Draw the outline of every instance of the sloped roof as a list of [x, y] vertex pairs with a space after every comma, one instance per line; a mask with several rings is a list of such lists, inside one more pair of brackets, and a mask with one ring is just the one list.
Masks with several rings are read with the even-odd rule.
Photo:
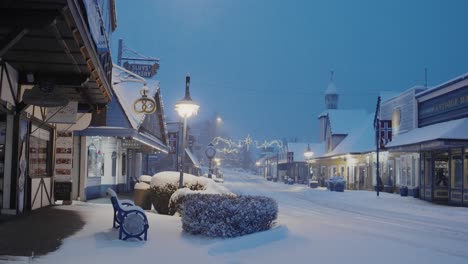
[[365, 120], [368, 114], [365, 110], [343, 109], [331, 109], [325, 111], [321, 113], [319, 117], [329, 116], [332, 135], [341, 134], [349, 134], [353, 130], [358, 127], [362, 125], [363, 120]]
[[374, 114], [369, 114], [359, 122], [359, 126], [352, 131], [345, 139], [336, 146], [334, 150], [322, 156], [325, 157], [330, 156], [341, 155], [351, 153], [361, 153], [374, 151], [376, 147], [375, 144], [375, 133], [373, 125]]
[[195, 168], [200, 168], [200, 164], [198, 160], [195, 155], [191, 152], [189, 148], [186, 148], [185, 151], [188, 156], [193, 164]]
[[468, 79], [468, 73], [465, 73], [463, 74], [445, 82], [435, 86], [429, 89], [423, 91], [417, 94], [416, 97], [420, 97], [424, 95], [428, 94], [446, 87], [451, 85], [462, 81]]
[[[116, 96], [121, 106], [131, 125], [133, 129], [138, 129], [141, 123], [145, 117], [145, 114], [141, 114], [137, 113], [133, 110], [133, 103], [141, 97], [140, 91], [144, 84], [140, 82], [122, 81], [120, 75], [123, 72], [115, 67], [114, 67], [112, 71], [112, 77], [113, 89]], [[150, 79], [146, 79], [147, 86], [149, 89], [149, 95], [154, 96], [158, 90], [158, 82]]]
[[325, 94], [328, 95], [334, 94], [338, 94], [337, 88], [336, 87], [333, 81], [331, 81], [328, 86], [326, 90], [325, 89]]
[[435, 124], [428, 126], [414, 129], [407, 132], [394, 137], [392, 141], [386, 145], [387, 148], [409, 145], [417, 144], [429, 141], [441, 139], [456, 140], [468, 140], [468, 118], [462, 118], [460, 119], [454, 120]]

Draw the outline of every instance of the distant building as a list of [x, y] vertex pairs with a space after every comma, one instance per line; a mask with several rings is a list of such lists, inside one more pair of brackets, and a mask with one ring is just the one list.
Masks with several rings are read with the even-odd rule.
[[376, 166], [372, 164], [372, 157], [371, 153], [375, 147], [374, 139], [375, 135], [372, 124], [373, 114], [369, 114], [365, 110], [357, 109], [339, 109], [338, 104], [339, 95], [333, 80], [333, 71], [329, 84], [325, 92], [325, 110], [318, 116], [319, 122], [320, 135], [319, 142], [321, 143], [322, 151], [314, 155], [310, 165], [312, 170], [322, 186], [325, 186], [325, 181], [332, 176], [339, 175], [344, 177], [347, 182], [347, 188], [352, 189], [371, 189], [375, 180], [372, 179], [372, 169]]
[[286, 179], [291, 178], [297, 183], [303, 183], [307, 184], [309, 179], [311, 179], [312, 175], [316, 175], [320, 172], [312, 170], [314, 169], [308, 164], [313, 160], [308, 161], [304, 155], [309, 145], [315, 156], [321, 156], [324, 152], [324, 143], [313, 143], [295, 142], [287, 143], [283, 152], [280, 152], [278, 156], [278, 180], [283, 181], [288, 180]]

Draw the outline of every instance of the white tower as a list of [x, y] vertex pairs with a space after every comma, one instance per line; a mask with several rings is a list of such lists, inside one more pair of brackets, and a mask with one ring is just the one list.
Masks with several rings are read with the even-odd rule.
[[331, 71], [330, 82], [326, 90], [325, 91], [325, 106], [327, 110], [330, 109], [337, 109], [338, 107], [338, 98], [339, 96], [335, 85], [333, 81], [334, 77], [334, 71]]

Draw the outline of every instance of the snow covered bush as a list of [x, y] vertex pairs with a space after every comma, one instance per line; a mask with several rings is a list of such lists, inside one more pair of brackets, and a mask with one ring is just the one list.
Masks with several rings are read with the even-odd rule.
[[181, 214], [182, 218], [182, 227], [184, 231], [193, 234], [199, 234], [211, 237], [235, 237], [266, 230], [272, 227], [277, 217], [278, 211], [278, 207], [276, 201], [272, 198], [261, 196], [238, 196], [214, 194], [206, 194], [192, 193], [184, 197]]
[[139, 178], [139, 182], [143, 182], [149, 184], [150, 184], [151, 180], [152, 180], [152, 176], [146, 175], [141, 175]]
[[223, 186], [216, 184], [208, 184], [205, 189], [201, 190], [190, 188], [185, 188], [179, 189], [175, 192], [172, 195], [169, 202], [169, 215], [173, 215], [177, 212], [181, 215], [182, 205], [185, 200], [186, 196], [197, 193], [198, 194], [220, 194], [234, 197], [235, 195]]
[[[177, 198], [171, 199], [171, 198], [178, 189], [180, 176], [179, 172], [169, 171], [156, 173], [152, 178], [151, 183], [151, 197], [154, 208], [160, 214], [170, 214], [172, 215], [177, 211], [179, 202], [178, 195], [174, 196]], [[195, 176], [190, 174], [184, 173], [184, 189], [180, 189], [183, 190], [187, 189], [190, 191], [205, 191], [208, 193], [224, 193], [228, 190], [221, 186], [217, 186], [217, 184], [210, 179]], [[169, 208], [170, 202], [173, 200], [172, 209]], [[224, 188], [224, 190], [220, 188]]]

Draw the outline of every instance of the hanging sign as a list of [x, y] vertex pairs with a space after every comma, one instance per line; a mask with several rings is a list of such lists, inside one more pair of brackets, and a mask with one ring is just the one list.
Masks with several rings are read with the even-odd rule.
[[142, 77], [146, 78], [150, 78], [156, 75], [159, 68], [159, 64], [158, 63], [150, 64], [137, 64], [125, 62], [123, 65], [125, 69], [126, 69]]
[[78, 102], [76, 101], [70, 101], [66, 106], [62, 107], [49, 107], [47, 108], [46, 119], [48, 123], [54, 123], [71, 124], [75, 124], [77, 115], [78, 107]]

